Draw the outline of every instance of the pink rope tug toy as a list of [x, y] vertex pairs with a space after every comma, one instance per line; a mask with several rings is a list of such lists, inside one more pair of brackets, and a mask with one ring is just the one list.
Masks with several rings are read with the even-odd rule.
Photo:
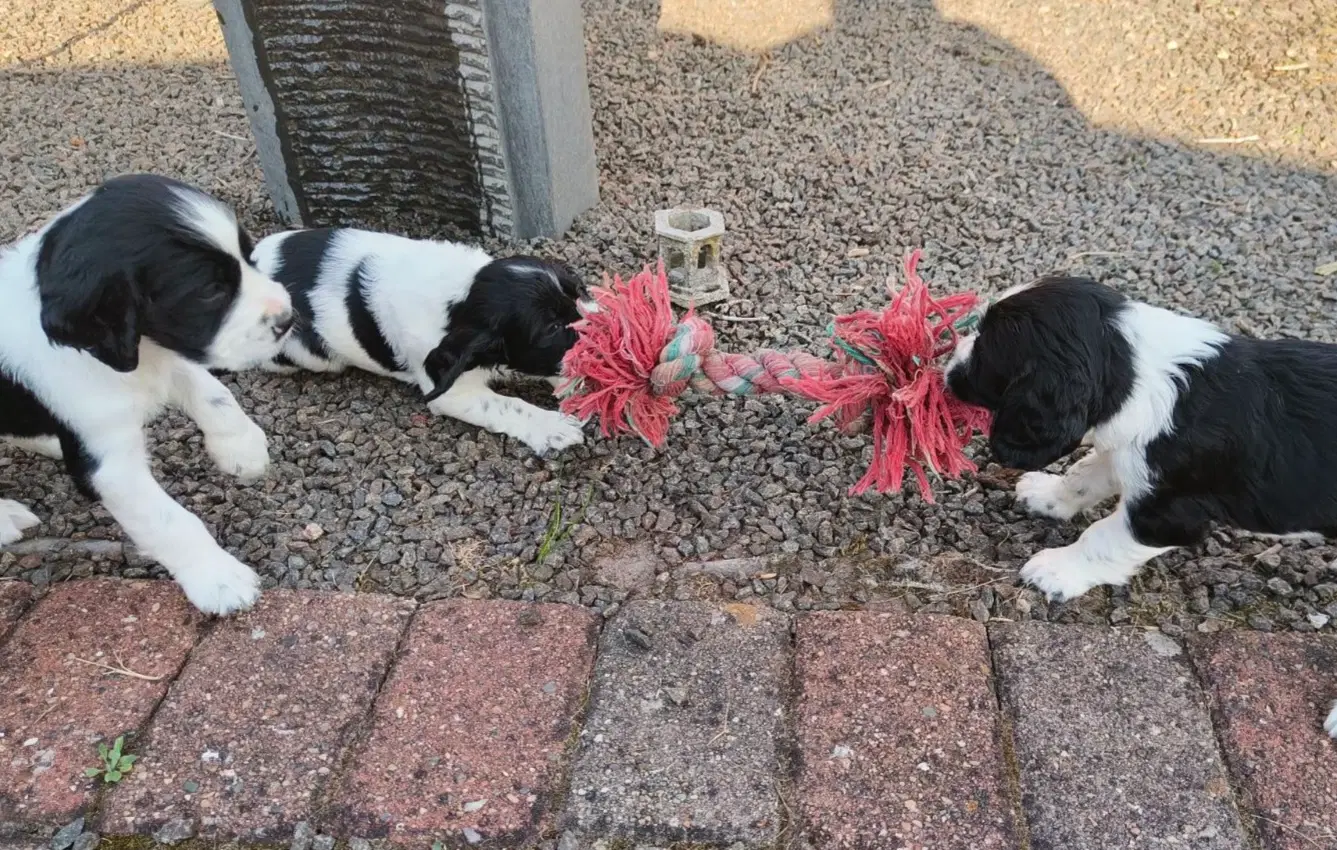
[[872, 420], [873, 459], [865, 475], [851, 488], [851, 494], [900, 490], [907, 466], [914, 473], [925, 501], [934, 502], [927, 471], [953, 478], [977, 469], [963, 451], [976, 432], [986, 433], [990, 422], [987, 411], [963, 403], [946, 392], [940, 363], [953, 350], [959, 335], [979, 322], [979, 299], [970, 292], [934, 299], [916, 272], [921, 253], [915, 250], [905, 260], [906, 282], [882, 312], [864, 311], [837, 317], [829, 329], [835, 359], [826, 360], [807, 353], [763, 349], [750, 356], [716, 350], [713, 328], [692, 309], [679, 321], [673, 316], [663, 264], [655, 272], [648, 267], [625, 282], [619, 276], [592, 291], [598, 307], [574, 325], [580, 337], [563, 361], [566, 379], [558, 389], [562, 411], [582, 419], [597, 416], [605, 437], [632, 432], [656, 448], [666, 441], [669, 421], [678, 411], [676, 399], [689, 388], [712, 395], [746, 395], [781, 392], [820, 403], [808, 422], [832, 418], [841, 431], [853, 433]]

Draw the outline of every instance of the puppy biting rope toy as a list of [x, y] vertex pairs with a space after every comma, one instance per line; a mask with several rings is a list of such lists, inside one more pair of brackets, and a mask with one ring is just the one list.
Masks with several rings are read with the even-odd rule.
[[669, 420], [679, 411], [675, 400], [690, 387], [711, 395], [747, 395], [782, 392], [821, 403], [808, 422], [832, 418], [839, 429], [850, 434], [872, 420], [874, 459], [850, 493], [898, 491], [909, 466], [926, 501], [934, 501], [926, 470], [953, 478], [977, 469], [963, 451], [975, 432], [988, 432], [989, 413], [964, 403], [945, 392], [940, 362], [952, 351], [960, 333], [973, 328], [980, 318], [978, 297], [966, 292], [934, 300], [916, 271], [921, 252], [915, 251], [905, 259], [906, 282], [882, 312], [862, 311], [836, 318], [829, 330], [834, 360], [825, 360], [803, 352], [789, 353], [766, 349], [747, 355], [717, 351], [712, 327], [691, 309], [680, 321], [673, 316], [663, 263], [624, 281], [619, 277], [592, 291], [598, 307], [574, 325], [580, 339], [564, 358], [565, 380], [558, 389], [562, 411], [583, 419], [598, 416], [605, 437], [632, 432], [656, 448], [666, 441]]

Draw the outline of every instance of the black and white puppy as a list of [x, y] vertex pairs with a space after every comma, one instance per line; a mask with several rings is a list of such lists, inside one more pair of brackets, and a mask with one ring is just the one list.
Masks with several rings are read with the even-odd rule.
[[562, 358], [578, 337], [570, 325], [581, 317], [576, 304], [592, 305], [585, 283], [565, 266], [532, 257], [492, 258], [479, 248], [354, 229], [341, 228], [290, 231], [272, 235], [259, 242], [253, 255], [259, 269], [289, 288], [297, 314], [297, 326], [271, 370], [341, 371], [351, 366], [417, 385], [427, 398], [431, 411], [519, 439], [539, 455], [583, 442], [579, 420], [493, 391], [490, 382], [511, 372], [558, 381]]
[[[1072, 599], [1101, 584], [1124, 585], [1151, 557], [1202, 541], [1214, 523], [1268, 535], [1337, 535], [1337, 346], [1307, 341], [1263, 341], [1229, 335], [1211, 323], [1127, 299], [1109, 287], [1081, 278], [1051, 277], [1007, 293], [988, 308], [975, 335], [961, 339], [945, 371], [948, 388], [962, 400], [986, 407], [995, 414], [989, 444], [999, 464], [1028, 471], [1016, 484], [1017, 499], [1035, 514], [1066, 520], [1114, 495], [1120, 497], [1114, 513], [1091, 524], [1073, 545], [1039, 551], [1024, 566], [1021, 577], [1055, 599]], [[1093, 448], [1062, 476], [1039, 471], [1085, 443]], [[1337, 737], [1336, 706], [1325, 727]]]
[[[251, 368], [276, 355], [292, 322], [291, 300], [283, 287], [258, 272], [248, 260], [253, 245], [228, 206], [195, 188], [164, 177], [134, 174], [110, 180], [65, 210], [37, 232], [0, 251], [0, 436], [63, 461], [82, 493], [102, 502], [136, 545], [170, 572], [193, 604], [206, 613], [225, 614], [249, 607], [260, 593], [258, 575], [220, 548], [200, 520], [163, 491], [151, 474], [143, 427], [167, 405], [180, 409], [200, 426], [208, 452], [222, 471], [247, 479], [262, 476], [268, 465], [267, 437], [209, 370]], [[18, 502], [0, 499], [0, 544], [12, 543], [39, 520]]]

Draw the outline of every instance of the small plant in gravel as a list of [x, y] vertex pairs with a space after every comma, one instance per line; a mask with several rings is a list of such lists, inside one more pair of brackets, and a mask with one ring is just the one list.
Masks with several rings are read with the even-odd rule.
[[115, 784], [131, 771], [138, 756], [124, 753], [124, 735], [117, 737], [110, 747], [104, 742], [99, 742], [97, 747], [100, 764], [95, 767], [85, 768], [84, 775], [89, 778], [95, 778], [100, 777], [104, 783]]
[[572, 522], [565, 521], [563, 515], [563, 502], [559, 492], [554, 503], [544, 535], [540, 541], [535, 561], [541, 565], [573, 532], [583, 521], [593, 496], [594, 488], [592, 483], [588, 488], [579, 514]]

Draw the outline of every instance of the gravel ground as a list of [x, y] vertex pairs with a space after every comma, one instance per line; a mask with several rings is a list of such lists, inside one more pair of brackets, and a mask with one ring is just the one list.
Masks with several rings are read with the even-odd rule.
[[[1245, 12], [1203, 0], [1200, 12], [1170, 0], [1055, 0], [1028, 15], [1029, 3], [841, 1], [834, 26], [758, 57], [655, 30], [656, 6], [650, 1], [586, 0], [589, 61], [604, 201], [561, 240], [538, 246], [587, 272], [634, 271], [651, 255], [653, 209], [688, 202], [722, 209], [730, 230], [725, 252], [737, 299], [714, 314], [724, 347], [816, 346], [831, 314], [882, 304], [882, 285], [909, 247], [925, 248], [925, 276], [941, 290], [995, 291], [1055, 269], [1095, 275], [1131, 294], [1262, 335], [1337, 340], [1334, 283], [1314, 268], [1337, 257], [1337, 121], [1331, 46], [1337, 14], [1326, 0], [1273, 2]], [[677, 598], [762, 598], [785, 610], [878, 603], [991, 617], [1158, 624], [1168, 632], [1226, 627], [1331, 629], [1337, 613], [1337, 547], [1265, 542], [1221, 531], [1203, 546], [1157, 559], [1131, 587], [1052, 607], [1014, 583], [1015, 569], [1037, 548], [1071, 542], [1083, 526], [1030, 519], [1016, 511], [1002, 469], [940, 487], [937, 506], [916, 495], [845, 497], [866, 462], [866, 442], [804, 425], [805, 407], [771, 401], [689, 401], [663, 452], [591, 436], [586, 446], [544, 463], [499, 437], [449, 421], [432, 421], [408, 387], [364, 376], [292, 378], [254, 374], [235, 380], [241, 400], [270, 435], [275, 469], [264, 483], [242, 487], [211, 469], [192, 424], [170, 415], [153, 432], [158, 478], [272, 583], [442, 596], [547, 598], [614, 610], [630, 593]], [[149, 0], [117, 18], [94, 0], [61, 0], [40, 16], [2, 14], [0, 89], [0, 239], [23, 233], [107, 174], [147, 168], [187, 178], [233, 202], [257, 233], [275, 227], [212, 12], [195, 2]], [[28, 502], [45, 521], [38, 538], [0, 555], [0, 574], [47, 582], [90, 571], [137, 575], [155, 572], [125, 546], [105, 511], [78, 498], [53, 463], [14, 452], [0, 459], [0, 493]], [[1253, 136], [1258, 143], [1202, 144], [1198, 138]]]

